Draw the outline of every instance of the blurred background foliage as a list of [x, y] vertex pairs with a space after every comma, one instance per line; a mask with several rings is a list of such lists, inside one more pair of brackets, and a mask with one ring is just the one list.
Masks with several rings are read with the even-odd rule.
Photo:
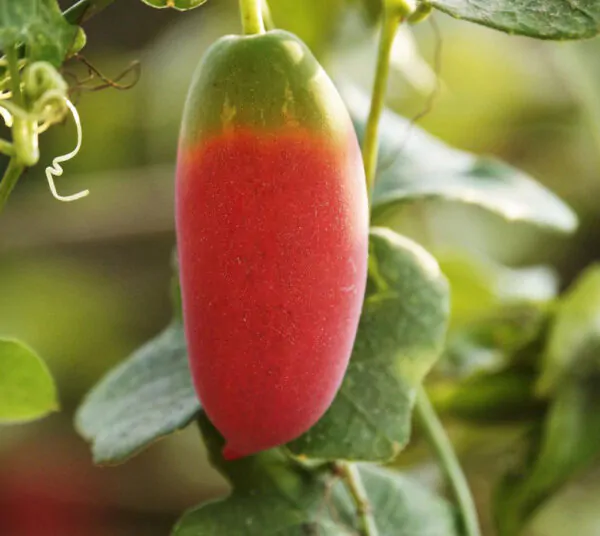
[[[179, 121], [188, 82], [205, 48], [222, 34], [240, 31], [235, 0], [210, 0], [203, 8], [187, 13], [153, 10], [136, 1], [119, 1], [87, 24], [88, 42], [84, 56], [109, 78], [115, 78], [134, 60], [141, 60], [142, 76], [133, 89], [75, 92], [84, 127], [83, 152], [65, 165], [65, 177], [58, 179], [59, 191], [67, 193], [89, 187], [93, 195], [69, 206], [55, 202], [47, 191], [42, 171], [55, 155], [67, 152], [76, 141], [70, 123], [42, 137], [42, 165], [26, 174], [0, 219], [0, 333], [27, 341], [47, 361], [58, 381], [63, 411], [33, 425], [0, 429], [0, 536], [165, 536], [182, 510], [224, 492], [225, 484], [207, 464], [197, 430], [191, 428], [156, 445], [123, 467], [93, 468], [88, 448], [72, 429], [72, 415], [79, 400], [103, 373], [163, 327], [171, 316], [169, 301], [170, 257], [173, 244], [173, 174]], [[432, 90], [437, 96], [419, 124], [457, 148], [495, 155], [531, 174], [573, 206], [582, 223], [574, 237], [555, 235], [520, 224], [508, 224], [500, 218], [464, 204], [434, 203], [409, 205], [395, 226], [436, 253], [455, 290], [453, 329], [493, 312], [525, 280], [546, 298], [566, 286], [589, 264], [599, 258], [600, 128], [600, 40], [562, 44], [512, 37], [436, 14], [434, 23], [404, 29], [398, 41], [388, 103], [409, 119], [427, 108]], [[368, 89], [375, 67], [377, 1], [270, 0], [275, 24], [295, 32], [306, 41], [336, 80], [355, 83]], [[492, 485], [514, 453], [527, 400], [518, 402], [497, 419], [484, 413], [476, 425], [449, 418], [448, 427], [466, 467], [487, 532], [493, 534], [489, 511]], [[539, 511], [528, 530], [529, 536], [560, 536], [573, 532], [572, 519], [577, 516], [577, 536], [599, 533], [600, 466], [575, 479]], [[439, 481], [435, 468], [422, 461], [424, 448], [418, 440], [399, 458], [397, 463], [431, 484]], [[496, 349], [481, 343], [469, 365], [494, 362]], [[72, 82], [87, 75], [85, 66], [74, 59], [63, 68]], [[528, 280], [524, 272], [511, 272], [502, 266], [551, 265]], [[450, 334], [449, 357], [462, 339]], [[526, 322], [544, 322], [543, 318], [524, 312]], [[442, 407], [449, 394], [440, 388], [437, 400]], [[527, 373], [510, 380], [530, 385]], [[466, 401], [466, 411], [481, 402]], [[439, 89], [434, 71], [440, 69]], [[532, 401], [532, 416], [539, 410]]]

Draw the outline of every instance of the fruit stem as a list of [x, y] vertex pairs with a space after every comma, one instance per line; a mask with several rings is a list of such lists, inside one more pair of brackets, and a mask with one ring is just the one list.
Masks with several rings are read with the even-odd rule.
[[359, 522], [361, 536], [378, 536], [379, 533], [372, 513], [372, 509], [366, 491], [356, 464], [348, 462], [335, 462], [335, 471], [342, 477], [351, 496], [356, 506], [357, 514]]
[[241, 15], [243, 28], [246, 35], [251, 35], [264, 33], [265, 29], [263, 19], [263, 0], [239, 0], [240, 11]]
[[418, 392], [415, 411], [418, 419], [431, 447], [434, 451], [450, 485], [461, 515], [465, 536], [481, 536], [476, 508], [467, 481], [451, 443], [423, 387]]
[[0, 181], [0, 212], [2, 212], [8, 198], [21, 175], [24, 170], [24, 167], [17, 158], [13, 157], [10, 160], [2, 178]]
[[388, 80], [391, 52], [396, 33], [405, 16], [396, 10], [384, 9], [383, 19], [379, 45], [376, 71], [369, 115], [364, 136], [362, 151], [366, 177], [367, 191], [370, 204], [376, 175], [379, 147], [379, 124], [384, 106]]

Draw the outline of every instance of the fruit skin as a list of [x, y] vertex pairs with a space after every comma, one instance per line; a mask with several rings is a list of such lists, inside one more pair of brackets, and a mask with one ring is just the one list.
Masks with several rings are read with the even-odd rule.
[[274, 31], [254, 36], [224, 37], [210, 48], [195, 74], [186, 103], [180, 138], [176, 182], [176, 218], [184, 317], [192, 376], [200, 400], [207, 415], [226, 440], [224, 455], [231, 460], [288, 442], [309, 429], [329, 407], [343, 379], [356, 334], [365, 289], [368, 249], [368, 202], [360, 150], [348, 113], [330, 80], [304, 44], [288, 32]]

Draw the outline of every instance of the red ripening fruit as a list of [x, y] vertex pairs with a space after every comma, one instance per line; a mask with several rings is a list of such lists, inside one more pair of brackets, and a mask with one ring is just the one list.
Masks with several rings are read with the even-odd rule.
[[176, 220], [184, 318], [193, 381], [205, 412], [226, 440], [224, 455], [227, 459], [239, 458], [288, 442], [309, 429], [327, 410], [341, 384], [354, 343], [365, 290], [368, 249], [368, 202], [360, 150], [351, 121], [337, 90], [306, 46], [294, 35], [280, 30], [257, 35], [223, 37], [210, 48], [196, 72], [186, 103], [179, 146], [176, 187]]

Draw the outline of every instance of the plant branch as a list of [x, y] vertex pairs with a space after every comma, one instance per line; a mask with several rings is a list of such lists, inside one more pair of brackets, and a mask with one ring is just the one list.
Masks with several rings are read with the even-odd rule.
[[372, 513], [372, 509], [358, 469], [355, 464], [348, 462], [336, 462], [334, 465], [336, 473], [339, 474], [344, 481], [349, 492], [356, 506], [357, 513], [361, 534], [361, 536], [378, 536], [379, 533]]
[[2, 178], [0, 181], [0, 212], [2, 212], [8, 198], [25, 168], [18, 160], [17, 158], [13, 157], [10, 160]]
[[365, 169], [368, 196], [370, 203], [376, 174], [379, 148], [379, 124], [385, 102], [389, 72], [391, 52], [396, 33], [404, 16], [385, 8], [383, 19], [378, 54], [376, 71], [370, 109], [363, 142], [362, 152]]
[[263, 19], [263, 0], [239, 0], [240, 11], [241, 15], [243, 28], [246, 35], [251, 35], [264, 33], [265, 29]]
[[104, 9], [114, 2], [116, 0], [80, 0], [63, 12], [63, 15], [69, 23], [79, 25], [85, 22]]
[[465, 476], [449, 439], [423, 387], [421, 387], [418, 393], [416, 405], [416, 415], [427, 438], [431, 447], [434, 451], [451, 487], [457, 503], [462, 519], [466, 536], [481, 536], [476, 508]]

